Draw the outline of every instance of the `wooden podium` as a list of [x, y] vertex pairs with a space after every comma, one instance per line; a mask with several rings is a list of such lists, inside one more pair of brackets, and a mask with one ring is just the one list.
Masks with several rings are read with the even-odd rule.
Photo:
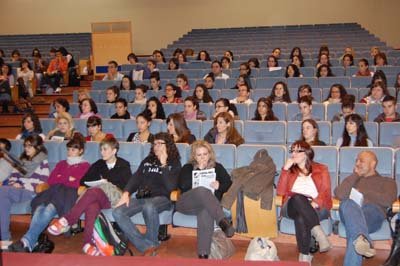
[[93, 60], [92, 64], [95, 74], [99, 72], [104, 73], [109, 61], [114, 60], [120, 65], [125, 63], [127, 60], [127, 55], [132, 52], [132, 42], [131, 21], [126, 21], [124, 22], [105, 22], [93, 23], [91, 24], [92, 32], [92, 48]]

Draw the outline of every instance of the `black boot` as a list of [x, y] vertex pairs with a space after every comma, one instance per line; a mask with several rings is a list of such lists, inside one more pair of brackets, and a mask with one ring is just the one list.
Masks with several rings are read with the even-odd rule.
[[218, 224], [219, 226], [228, 238], [230, 238], [234, 235], [235, 231], [235, 230], [231, 223], [227, 218], [222, 218], [224, 219], [220, 220]]
[[396, 222], [395, 230], [393, 233], [393, 240], [390, 254], [385, 263], [383, 266], [396, 266], [400, 265], [400, 219], [397, 219]]
[[168, 233], [168, 225], [160, 225], [159, 227], [158, 240], [161, 241], [166, 241], [170, 239], [171, 235], [169, 234]]
[[208, 254], [199, 254], [198, 257], [200, 259], [208, 259]]

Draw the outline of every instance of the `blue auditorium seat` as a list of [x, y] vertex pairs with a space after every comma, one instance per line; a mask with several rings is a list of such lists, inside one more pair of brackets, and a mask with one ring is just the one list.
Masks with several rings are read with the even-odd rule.
[[251, 98], [255, 103], [257, 102], [259, 98], [263, 97], [266, 98], [270, 96], [272, 89], [253, 89], [251, 93]]
[[283, 67], [280, 69], [271, 71], [267, 68], [261, 68], [259, 71], [259, 77], [263, 77], [261, 78], [268, 77], [283, 77], [285, 73], [285, 67]]
[[116, 139], [121, 140], [123, 139], [123, 125], [125, 120], [121, 119], [103, 119], [102, 122], [102, 131], [106, 133], [112, 133]]
[[[321, 101], [321, 89], [319, 88], [312, 87], [312, 96], [314, 99], [314, 101], [320, 103]], [[289, 94], [292, 101], [297, 101], [298, 88], [296, 87], [292, 87], [287, 90], [289, 90]]]
[[130, 163], [132, 174], [136, 171], [144, 157], [143, 154], [143, 145], [138, 143], [127, 142], [121, 141], [119, 144], [118, 156], [126, 160]]
[[61, 146], [65, 146], [66, 143], [57, 141], [45, 141], [44, 144], [47, 150], [48, 154], [48, 159], [50, 171], [52, 171], [57, 163], [61, 160], [61, 156], [60, 149], [61, 151]]
[[257, 78], [256, 81], [256, 85], [254, 88], [258, 89], [262, 89], [273, 88], [274, 84], [279, 81], [281, 81], [286, 82], [286, 78], [282, 77], [271, 77], [267, 78]]
[[379, 124], [379, 142], [380, 146], [396, 147], [400, 147], [400, 123], [398, 122], [384, 122]]
[[[315, 88], [318, 87], [318, 79], [314, 77], [307, 77], [299, 78], [301, 77], [296, 77], [294, 78], [288, 78], [287, 81], [288, 88], [294, 88], [298, 89], [301, 85], [307, 84], [311, 86], [311, 88]], [[292, 93], [291, 96], [292, 98]], [[297, 93], [296, 94], [297, 96]]]
[[[125, 140], [126, 140], [131, 133], [136, 132], [138, 131], [137, 127], [136, 122], [135, 120], [129, 119], [130, 120], [125, 120], [122, 126], [122, 139]], [[153, 135], [157, 133], [161, 132], [162, 124], [165, 124], [165, 121], [160, 119], [155, 119], [151, 121], [151, 124], [149, 130]]]
[[[327, 115], [326, 113], [327, 119], [325, 120], [331, 121], [334, 115], [341, 112], [341, 104], [339, 103], [337, 104], [328, 104], [327, 107]], [[366, 116], [366, 104], [360, 103], [355, 103], [355, 113], [356, 113], [365, 118]]]
[[232, 144], [212, 144], [213, 149], [215, 153], [216, 159], [217, 162], [221, 163], [228, 172], [229, 174], [235, 167], [236, 169], [236, 146]]
[[140, 113], [144, 111], [146, 106], [145, 104], [141, 104], [129, 103], [128, 106], [128, 111], [130, 114], [130, 115], [135, 117]]
[[331, 86], [332, 85], [337, 83], [342, 84], [345, 88], [350, 87], [350, 78], [348, 77], [322, 77], [318, 79], [318, 87], [323, 88], [330, 88]]
[[379, 114], [383, 112], [382, 105], [380, 104], [368, 104], [367, 107], [367, 114], [368, 121], [374, 121], [374, 120]]
[[40, 121], [43, 133], [42, 131], [42, 133], [47, 136], [49, 132], [55, 128], [56, 128], [55, 119], [51, 118], [40, 118]]
[[331, 67], [331, 68], [333, 75], [338, 77], [345, 76], [345, 69], [341, 66], [335, 66]]
[[[351, 77], [351, 87], [354, 88], [360, 88], [367, 87], [371, 82], [371, 77]], [[348, 85], [347, 87], [349, 87]]]
[[300, 73], [304, 76], [303, 77], [307, 78], [311, 77], [315, 77], [315, 68], [313, 67], [301, 67], [300, 69]]
[[398, 191], [400, 188], [400, 149], [397, 149], [395, 153], [395, 174], [397, 185]]
[[171, 114], [176, 113], [177, 105], [176, 103], [166, 103], [162, 104], [165, 114], [166, 118]]
[[111, 115], [115, 113], [115, 108], [114, 104], [106, 103], [98, 103], [97, 106], [98, 110], [98, 114], [104, 119], [110, 118]]
[[235, 106], [237, 109], [239, 117], [242, 120], [246, 120], [248, 116], [248, 111], [249, 105], [247, 104], [235, 104]]
[[[238, 90], [228, 89], [222, 89], [220, 92], [220, 97], [222, 98], [226, 98], [230, 100], [231, 100], [237, 97], [238, 93]], [[214, 102], [216, 100], [215, 98]]]
[[[214, 122], [214, 120], [206, 120], [202, 122], [201, 133], [201, 139], [205, 138], [204, 137], [213, 126]], [[234, 121], [235, 127], [236, 129], [241, 136], [243, 136], [243, 128], [244, 126], [243, 121], [237, 120]]]
[[87, 119], [81, 119], [75, 118], [73, 119], [74, 123], [74, 126], [75, 130], [79, 132], [84, 136], [88, 135], [87, 134]]
[[94, 80], [92, 83], [92, 89], [95, 90], [106, 90], [106, 89], [115, 85], [115, 86], [120, 87], [120, 85], [121, 81], [110, 81]]
[[286, 122], [280, 121], [270, 121], [266, 122], [262, 121], [244, 121], [244, 138], [246, 144], [286, 144]]
[[[347, 94], [351, 94], [355, 96], [355, 101], [357, 102], [359, 101], [358, 94], [358, 89], [356, 88], [345, 88], [347, 93]], [[321, 102], [325, 101], [327, 98], [329, 94], [330, 90], [330, 88], [322, 88], [322, 100]]]

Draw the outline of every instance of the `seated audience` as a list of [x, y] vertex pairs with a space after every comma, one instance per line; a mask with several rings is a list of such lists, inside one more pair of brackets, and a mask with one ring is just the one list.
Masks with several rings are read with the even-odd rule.
[[282, 81], [279, 81], [275, 83], [272, 89], [271, 93], [269, 97], [272, 101], [273, 103], [282, 102], [291, 103], [291, 101], [289, 91], [286, 83]]
[[377, 54], [374, 57], [374, 65], [379, 67], [388, 65], [388, 63], [387, 58], [385, 53], [382, 52]]
[[179, 70], [179, 62], [177, 58], [171, 58], [168, 63], [168, 70]]
[[180, 90], [180, 88], [171, 83], [168, 83], [165, 88], [165, 95], [160, 98], [160, 102], [163, 103], [182, 103], [182, 98], [178, 97], [178, 90]]
[[2, 64], [0, 74], [0, 82], [8, 81], [8, 83], [10, 87], [14, 87], [15, 85], [15, 79], [13, 74], [12, 73], [12, 66], [8, 64]]
[[33, 92], [31, 84], [34, 77], [34, 73], [28, 60], [27, 59], [23, 59], [20, 64], [20, 66], [21, 67], [17, 68], [17, 78], [22, 78], [25, 86], [27, 89], [29, 93], [29, 97], [33, 97]]
[[[397, 198], [397, 192], [396, 183], [394, 179], [390, 177], [382, 177], [376, 170], [378, 160], [375, 154], [371, 151], [363, 151], [358, 154], [354, 169], [353, 174], [344, 179], [334, 190], [335, 197], [341, 200], [339, 210], [340, 217], [345, 227], [347, 242], [346, 251], [343, 264], [345, 266], [362, 266], [363, 256], [368, 258], [373, 257], [376, 253], [371, 239], [370, 234], [380, 229], [383, 223], [386, 223], [386, 214], [387, 210]], [[354, 198], [354, 194], [360, 195]]]
[[223, 112], [227, 112], [236, 120], [240, 119], [236, 108], [235, 105], [230, 103], [228, 99], [224, 98], [219, 98], [215, 103], [215, 111], [213, 115], [213, 120], [219, 113]]
[[250, 68], [254, 68], [259, 69], [260, 67], [260, 63], [258, 59], [259, 58], [250, 58], [247, 63], [248, 63]]
[[124, 76], [124, 75], [118, 72], [118, 63], [115, 61], [113, 60], [108, 62], [107, 74], [105, 75], [103, 79], [104, 81], [108, 80], [113, 81], [121, 81]]
[[326, 252], [332, 247], [320, 224], [320, 221], [329, 217], [329, 213], [332, 206], [330, 176], [327, 166], [313, 161], [314, 157], [314, 152], [311, 146], [304, 141], [297, 141], [291, 145], [290, 151], [291, 155], [282, 169], [277, 188], [277, 195], [283, 196], [283, 206], [281, 210], [281, 216], [287, 217], [293, 219], [295, 223], [296, 240], [299, 253], [299, 261], [302, 261], [311, 263], [313, 257], [310, 253], [310, 243], [312, 235], [319, 244], [319, 252]]
[[280, 59], [281, 53], [281, 49], [279, 48], [274, 48], [271, 54], [273, 56], [277, 59]]
[[226, 69], [224, 70], [230, 69], [231, 59], [228, 57], [225, 56], [221, 58], [222, 69]]
[[348, 94], [343, 97], [342, 102], [341, 108], [341, 112], [334, 115], [331, 121], [332, 123], [337, 121], [338, 122], [343, 122], [345, 121], [345, 117], [350, 114], [354, 114], [355, 112], [355, 96], [350, 94]]
[[202, 120], [202, 121], [207, 119], [206, 114], [202, 111], [200, 110], [200, 106], [197, 100], [192, 96], [189, 96], [185, 98], [184, 103], [184, 111], [182, 112], [181, 113], [186, 121], [195, 120]]
[[127, 101], [123, 98], [120, 98], [115, 101], [115, 107], [116, 113], [111, 116], [110, 118], [113, 119], [131, 119], [132, 117], [128, 111], [128, 105]]
[[333, 84], [330, 88], [329, 94], [323, 103], [325, 104], [340, 103], [341, 103], [344, 96], [347, 95], [347, 92], [343, 85], [339, 84]]
[[159, 63], [163, 64], [161, 63], [166, 63], [166, 60], [164, 55], [162, 51], [158, 50], [154, 50], [152, 54], [152, 58], [156, 61], [157, 65]]
[[355, 75], [352, 76], [357, 77], [372, 77], [374, 73], [373, 72], [369, 70], [369, 63], [367, 59], [366, 59], [363, 58], [358, 61], [358, 70]]
[[180, 86], [181, 91], [189, 91], [190, 89], [188, 78], [185, 74], [181, 73], [176, 76], [176, 83], [179, 88]]
[[193, 97], [200, 103], [213, 103], [213, 100], [208, 91], [208, 90], [204, 84], [197, 84], [193, 93], [192, 97]]
[[22, 120], [21, 133], [16, 136], [17, 141], [18, 140], [20, 139], [25, 140], [28, 136], [39, 135], [44, 141], [46, 137], [42, 132], [42, 129], [40, 121], [37, 115], [33, 113], [27, 113], [23, 116]]
[[19, 50], [16, 49], [12, 51], [11, 54], [11, 62], [17, 62], [21, 61], [21, 55], [19, 51]]
[[134, 53], [130, 53], [129, 55], [128, 53], [127, 60], [129, 64], [136, 64], [138, 63], [138, 59], [136, 55]]
[[145, 109], [150, 111], [151, 113], [151, 118], [154, 119], [164, 119], [166, 118], [164, 110], [161, 102], [154, 96], [147, 100], [146, 107]]
[[209, 74], [208, 73], [204, 79], [204, 83], [207, 89], [210, 90], [214, 88], [215, 82], [215, 78], [213, 73], [211, 71]]
[[120, 91], [127, 90], [125, 91], [134, 90], [136, 88], [136, 84], [135, 83], [131, 78], [130, 76], [126, 75], [124, 75], [121, 81], [120, 87]]
[[240, 75], [237, 80], [235, 86], [230, 89], [234, 89], [238, 90], [240, 86], [244, 84], [246, 85], [248, 85], [246, 86], [250, 88], [251, 91], [251, 82], [247, 75], [248, 74], [240, 74]]
[[281, 69], [281, 67], [279, 67], [278, 60], [279, 59], [272, 55], [271, 55], [267, 57], [267, 69], [269, 69], [271, 71]]
[[230, 62], [234, 61], [234, 59], [233, 52], [230, 50], [226, 50], [224, 53], [223, 57], [229, 58]]
[[253, 101], [250, 97], [250, 90], [249, 86], [244, 83], [245, 84], [240, 84], [238, 90], [238, 96], [230, 101], [230, 103], [236, 104], [241, 103], [249, 104], [253, 103]]
[[114, 104], [119, 97], [120, 96], [120, 92], [118, 87], [116, 86], [112, 86], [106, 89], [106, 103], [112, 103]]
[[293, 101], [293, 103], [300, 103], [300, 101], [301, 97], [306, 96], [311, 97], [311, 98], [314, 104], [315, 102], [312, 95], [312, 90], [311, 86], [307, 84], [303, 84], [298, 87], [297, 96], [297, 101]]
[[160, 78], [159, 72], [152, 72], [150, 76], [150, 89], [156, 91], [160, 91], [162, 90]]
[[192, 144], [196, 139], [197, 138], [193, 135], [188, 127], [186, 122], [182, 114], [178, 113], [173, 113], [175, 114], [170, 114], [166, 120], [167, 126], [167, 132], [173, 137], [173, 141], [176, 143], [185, 143]]
[[114, 138], [113, 134], [111, 133], [104, 133], [102, 130], [102, 120], [100, 117], [96, 116], [92, 116], [88, 118], [87, 122], [88, 136], [86, 137], [86, 141], [95, 141], [100, 142], [106, 139]]
[[298, 69], [297, 65], [293, 64], [289, 64], [286, 68], [285, 72], [285, 76], [286, 78], [299, 77], [303, 77], [303, 76], [300, 72], [299, 67]]
[[92, 116], [96, 116], [101, 117], [99, 116], [97, 106], [93, 99], [89, 98], [86, 98], [81, 101], [79, 105], [80, 114], [76, 117], [82, 119], [87, 119]]
[[137, 115], [135, 123], [137, 128], [137, 132], [130, 133], [130, 134], [127, 139], [127, 142], [140, 143], [152, 143], [154, 139], [154, 137], [152, 133], [151, 133], [149, 129], [151, 125], [152, 120], [150, 111], [146, 109], [146, 110], [141, 113]]
[[318, 61], [315, 67], [318, 69], [321, 67], [319, 66], [325, 65], [329, 67], [331, 67], [332, 66], [329, 59], [329, 55], [323, 54], [321, 54], [320, 56], [319, 54]]
[[204, 136], [204, 140], [211, 144], [233, 144], [238, 146], [244, 143], [244, 139], [242, 137], [236, 129], [234, 125], [234, 120], [232, 115], [227, 112], [220, 112], [214, 119], [214, 127], [210, 129], [206, 135]]
[[379, 122], [377, 123], [386, 122], [400, 122], [400, 115], [397, 111], [396, 113], [397, 107], [396, 98], [392, 96], [389, 95], [384, 97], [382, 101], [382, 105], [383, 113], [379, 114], [374, 120], [374, 122]]
[[316, 121], [312, 119], [307, 119], [302, 121], [302, 135], [301, 140], [306, 142], [311, 146], [326, 146], [326, 143], [320, 140], [319, 139], [319, 129], [318, 125]]
[[291, 121], [303, 121], [307, 119], [312, 119], [317, 121], [321, 120], [319, 117], [313, 116], [312, 111], [312, 98], [309, 96], [304, 96], [300, 98], [300, 101], [298, 105], [299, 107], [299, 111], [301, 112], [297, 113], [294, 117], [292, 117]]
[[296, 65], [299, 69], [300, 69], [300, 68], [305, 66], [304, 63], [304, 62], [303, 58], [295, 55], [296, 56], [293, 56], [291, 63], [292, 64]]
[[374, 46], [372, 48], [371, 46], [370, 53], [372, 59], [376, 57], [375, 56], [381, 52], [379, 48], [380, 47]]
[[251, 83], [249, 79], [249, 78], [251, 75], [251, 68], [249, 64], [245, 62], [244, 62], [240, 64], [239, 69], [239, 74], [241, 75], [245, 75], [247, 78], [247, 82], [250, 83]]
[[[113, 212], [114, 219], [128, 239], [143, 256], [155, 256], [160, 243], [158, 239], [159, 225], [159, 213], [173, 208], [173, 204], [170, 200], [170, 193], [177, 188], [178, 179], [181, 168], [180, 157], [179, 152], [173, 140], [169, 134], [162, 132], [155, 135], [149, 154], [141, 163], [138, 169], [133, 175], [123, 189], [122, 196]], [[138, 213], [142, 212], [147, 230], [142, 234], [130, 218]], [[130, 195], [137, 192], [136, 197]]]
[[13, 169], [9, 178], [3, 181], [2, 186], [0, 186], [0, 226], [1, 248], [5, 249], [12, 244], [9, 226], [10, 226], [10, 212], [12, 204], [30, 201], [36, 194], [36, 188], [41, 184], [46, 183], [49, 176], [49, 167], [47, 158], [47, 151], [44, 145], [43, 139], [37, 135], [30, 135], [24, 139], [23, 144], [24, 150], [19, 158], [22, 164], [22, 167]]
[[78, 90], [78, 103], [81, 104], [84, 99], [90, 99], [91, 97], [89, 90], [85, 88], [82, 88]]
[[[224, 73], [223, 73], [222, 69], [222, 65], [220, 61], [216, 60], [214, 60], [211, 65], [211, 73], [213, 73], [215, 79], [228, 79], [229, 77], [230, 76]], [[208, 75], [208, 74], [204, 76], [203, 79], [206, 79]]]
[[57, 49], [56, 53], [56, 57], [50, 61], [50, 63], [44, 76], [44, 83], [51, 87], [56, 93], [60, 93], [61, 91], [60, 84], [61, 78], [62, 80], [64, 74], [68, 71], [68, 64], [67, 59], [63, 56], [61, 51]]
[[354, 65], [354, 59], [352, 55], [350, 54], [345, 54], [342, 59], [342, 66], [345, 68], [349, 67]]
[[372, 141], [369, 139], [361, 116], [357, 114], [350, 114], [345, 117], [345, 123], [343, 132], [342, 136], [337, 140], [336, 145], [337, 147], [356, 146], [368, 147], [372, 147], [373, 145]]
[[198, 54], [197, 59], [195, 60], [206, 61], [211, 61], [211, 59], [209, 53], [205, 50], [201, 50]]
[[11, 88], [9, 83], [8, 80], [2, 80], [2, 78], [0, 75], [0, 103], [2, 106], [2, 113], [9, 113], [9, 105], [11, 101]]
[[48, 133], [47, 139], [50, 140], [55, 140], [59, 141], [70, 140], [74, 135], [75, 131], [74, 126], [74, 122], [70, 114], [65, 112], [60, 112], [56, 118], [55, 119], [55, 125], [56, 127]]
[[146, 97], [146, 93], [148, 90], [149, 89], [147, 85], [143, 84], [141, 84], [137, 86], [135, 90], [135, 97], [133, 101], [131, 102], [138, 104], [146, 104], [147, 100]]
[[320, 65], [317, 69], [316, 77], [319, 78], [329, 77], [333, 77], [334, 76], [331, 69], [328, 65]]
[[57, 118], [58, 114], [62, 112], [69, 112], [70, 108], [70, 106], [68, 100], [64, 98], [58, 98], [54, 100], [52, 104], [55, 111], [49, 114], [49, 118]]
[[383, 99], [387, 96], [389, 95], [389, 93], [386, 87], [383, 82], [377, 81], [372, 87], [369, 92], [364, 98], [360, 100], [360, 103], [371, 104], [382, 104]]
[[[176, 211], [189, 215], [196, 215], [198, 227], [197, 230], [197, 254], [200, 259], [208, 259], [210, 252], [213, 232], [214, 232], [215, 223], [221, 228], [227, 237], [232, 237], [235, 231], [230, 222], [225, 216], [220, 202], [224, 193], [228, 190], [232, 183], [230, 176], [222, 164], [216, 162], [216, 156], [213, 149], [210, 144], [203, 140], [197, 140], [191, 146], [191, 154], [189, 162], [183, 166], [180, 172], [178, 186], [182, 194], [176, 203], [175, 207]], [[211, 170], [215, 170], [216, 180], [210, 183], [207, 187], [201, 186], [193, 186], [193, 171], [202, 170]]]
[[90, 167], [90, 165], [83, 157], [85, 142], [82, 134], [75, 134], [73, 138], [66, 144], [67, 148], [66, 154], [67, 159], [60, 161], [51, 172], [47, 182], [50, 186], [48, 189], [38, 194], [33, 198], [31, 203], [33, 215], [28, 230], [20, 239], [9, 246], [8, 250], [12, 252], [32, 252], [37, 244], [40, 235], [46, 228], [53, 218], [57, 215], [61, 218], [74, 205], [78, 197], [77, 193], [81, 179]]
[[[85, 214], [85, 227], [83, 239], [84, 244], [82, 249], [84, 253], [92, 256], [107, 255], [112, 255], [106, 250], [99, 250], [96, 246], [93, 239], [93, 232], [95, 220], [102, 209], [108, 209], [116, 206], [120, 199], [122, 194], [121, 192], [124, 188], [130, 179], [132, 174], [129, 162], [117, 156], [119, 145], [118, 141], [114, 138], [107, 138], [100, 142], [101, 159], [97, 160], [80, 180], [80, 185], [88, 187], [72, 208], [58, 219], [54, 220], [46, 230], [53, 235], [59, 235], [68, 231], [72, 225], [76, 224], [82, 215]], [[95, 187], [89, 187], [87, 182], [98, 181], [104, 178], [107, 182]]]
[[257, 107], [255, 111], [254, 118], [253, 116], [252, 120], [259, 121], [278, 121], [278, 119], [279, 118], [275, 117], [272, 106], [273, 106], [272, 102], [270, 98], [261, 97], [257, 102]]

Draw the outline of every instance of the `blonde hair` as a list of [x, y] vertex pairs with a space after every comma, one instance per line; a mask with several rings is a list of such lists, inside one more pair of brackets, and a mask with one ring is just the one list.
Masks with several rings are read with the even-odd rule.
[[57, 126], [60, 120], [65, 119], [69, 123], [70, 127], [69, 131], [65, 134], [66, 139], [67, 138], [71, 138], [73, 134], [74, 128], [74, 123], [73, 119], [69, 113], [65, 112], [60, 112], [55, 119], [55, 128], [48, 133], [48, 139], [52, 139], [51, 138], [58, 129]]
[[191, 144], [191, 152], [189, 161], [192, 165], [197, 167], [198, 164], [196, 158], [196, 153], [197, 149], [201, 148], [205, 148], [208, 150], [210, 157], [207, 167], [208, 168], [210, 168], [215, 167], [216, 159], [215, 153], [211, 145], [207, 141], [201, 140], [197, 140]]
[[88, 90], [84, 88], [82, 88], [78, 90], [78, 99], [80, 94], [84, 94], [85, 96], [84, 98], [90, 99], [91, 98], [90, 94]]

